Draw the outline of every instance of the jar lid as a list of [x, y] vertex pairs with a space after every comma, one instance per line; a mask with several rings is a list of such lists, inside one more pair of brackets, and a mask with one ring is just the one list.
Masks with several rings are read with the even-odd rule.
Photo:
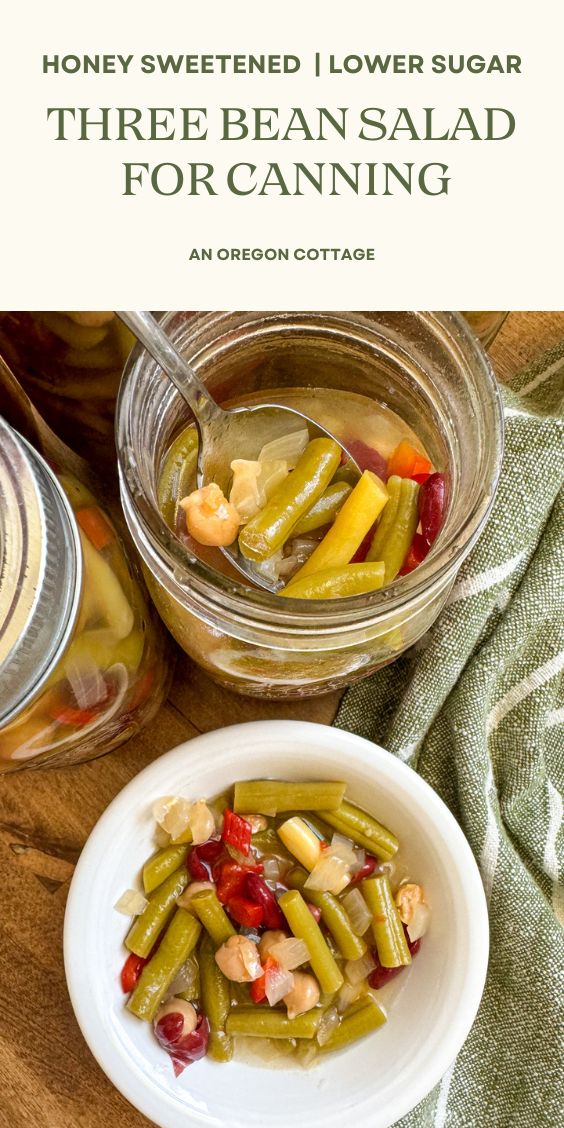
[[82, 584], [82, 561], [77, 525], [65, 494], [46, 462], [29, 444], [0, 417], [0, 725], [7, 724], [42, 687], [59, 655], [67, 644], [77, 616]]

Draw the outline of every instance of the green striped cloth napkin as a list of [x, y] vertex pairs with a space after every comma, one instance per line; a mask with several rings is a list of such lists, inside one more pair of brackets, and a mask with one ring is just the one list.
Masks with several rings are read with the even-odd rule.
[[479, 1013], [467, 1041], [437, 1088], [399, 1124], [404, 1128], [554, 1128], [564, 1122], [564, 917], [563, 858], [564, 722], [563, 681], [564, 659], [564, 435], [562, 413], [564, 385], [564, 342], [503, 388], [506, 431], [505, 454], [498, 493], [487, 527], [459, 573], [445, 609], [429, 633], [402, 658], [346, 692], [335, 724], [381, 744], [416, 769], [443, 798], [462, 826], [479, 865], [489, 905], [491, 950], [487, 982]]

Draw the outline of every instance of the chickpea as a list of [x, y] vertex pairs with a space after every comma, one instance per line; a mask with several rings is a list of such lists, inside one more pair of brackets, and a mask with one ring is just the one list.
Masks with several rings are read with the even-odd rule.
[[161, 1005], [158, 1010], [154, 1020], [155, 1025], [168, 1014], [179, 1014], [183, 1017], [184, 1023], [181, 1035], [179, 1036], [178, 1041], [195, 1030], [197, 1024], [198, 1018], [197, 1012], [192, 1004], [184, 1000], [177, 997], [173, 997]]
[[401, 921], [407, 925], [411, 922], [415, 906], [417, 904], [425, 903], [424, 891], [422, 887], [416, 884], [405, 884], [399, 887], [395, 897], [395, 901]]
[[274, 946], [287, 938], [285, 933], [281, 930], [272, 930], [268, 931], [265, 931], [259, 943], [259, 951], [260, 957], [263, 963], [270, 954], [272, 949]]
[[191, 911], [192, 898], [198, 893], [210, 889], [215, 891], [215, 883], [208, 881], [196, 881], [189, 884], [177, 900], [178, 907]]
[[215, 482], [194, 491], [178, 503], [186, 512], [186, 523], [188, 531], [198, 543], [209, 546], [226, 546], [232, 544], [236, 538], [241, 521], [238, 511], [225, 497], [219, 486]]
[[265, 816], [258, 814], [246, 814], [242, 816], [251, 826], [251, 831], [253, 835], [267, 829], [268, 825], [268, 821]]
[[246, 937], [234, 935], [218, 949], [215, 955], [215, 959], [220, 969], [227, 979], [236, 982], [251, 982], [261, 977], [262, 971], [257, 945]]
[[294, 984], [291, 991], [285, 996], [283, 1000], [287, 1007], [289, 1020], [299, 1015], [308, 1011], [318, 1004], [320, 996], [320, 991], [318, 983], [315, 977], [307, 973], [294, 971]]

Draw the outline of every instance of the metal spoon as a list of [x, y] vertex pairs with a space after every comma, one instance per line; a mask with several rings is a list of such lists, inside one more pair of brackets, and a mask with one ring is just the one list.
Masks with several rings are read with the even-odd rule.
[[[255, 460], [259, 451], [268, 442], [307, 425], [311, 439], [320, 436], [332, 438], [342, 448], [347, 460], [347, 476], [351, 475], [354, 482], [360, 474], [359, 467], [339, 439], [303, 413], [292, 408], [276, 404], [264, 404], [223, 409], [213, 399], [190, 365], [181, 355], [150, 312], [115, 312], [156, 361], [187, 403], [195, 419], [199, 434], [197, 473], [198, 487], [214, 481], [227, 493], [231, 476], [230, 465], [234, 458]], [[236, 544], [220, 549], [235, 568], [254, 584], [274, 593], [282, 585], [257, 573], [252, 563], [240, 554]]]

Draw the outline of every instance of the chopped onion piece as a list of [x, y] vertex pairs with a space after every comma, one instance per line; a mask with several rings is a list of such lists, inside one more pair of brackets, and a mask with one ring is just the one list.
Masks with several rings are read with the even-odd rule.
[[253, 568], [260, 576], [272, 582], [277, 582], [282, 574], [282, 567], [284, 559], [283, 554], [283, 550], [280, 549], [269, 557], [261, 561], [253, 562]]
[[299, 1056], [299, 1061], [302, 1068], [306, 1069], [310, 1067], [317, 1058], [317, 1051], [314, 1039], [308, 1040], [303, 1039], [297, 1042], [300, 1047]]
[[189, 827], [191, 805], [188, 800], [174, 796], [165, 796], [156, 801], [153, 806], [153, 815], [158, 825], [173, 839], [180, 837]]
[[344, 968], [345, 975], [347, 979], [351, 984], [355, 985], [359, 983], [369, 975], [376, 965], [371, 952], [367, 951], [363, 956], [356, 960], [350, 960], [345, 963]]
[[328, 1041], [340, 1023], [340, 1015], [337, 1006], [331, 1006], [326, 1010], [321, 1019], [317, 1028], [316, 1037], [318, 1043], [321, 1047]]
[[259, 461], [284, 460], [288, 463], [288, 470], [295, 468], [309, 441], [309, 432], [307, 428], [303, 428], [280, 437], [271, 441], [264, 445], [259, 454]]
[[356, 852], [352, 840], [338, 833], [334, 833], [327, 854], [333, 857], [340, 858], [351, 872], [357, 864]]
[[[215, 833], [215, 822], [213, 814], [203, 798], [193, 803], [189, 808], [187, 818], [187, 824], [190, 828], [192, 835], [192, 841], [194, 845], [207, 841]], [[178, 837], [174, 833], [172, 837]]]
[[282, 967], [286, 970], [291, 971], [310, 960], [310, 953], [306, 943], [302, 940], [291, 937], [278, 942], [271, 948], [269, 953], [278, 963]]
[[114, 906], [115, 910], [125, 915], [134, 916], [141, 914], [149, 903], [142, 893], [137, 890], [129, 889], [123, 893]]
[[283, 859], [275, 855], [263, 855], [261, 859], [263, 866], [263, 875], [266, 881], [279, 882], [283, 873], [287, 867], [284, 864]]
[[310, 873], [303, 887], [319, 891], [327, 891], [337, 895], [350, 883], [351, 875], [344, 861], [338, 857], [331, 856], [330, 848], [322, 853], [321, 857]]
[[294, 985], [294, 977], [291, 972], [277, 964], [276, 966], [269, 967], [265, 974], [265, 991], [269, 1004], [273, 1006], [283, 999], [292, 989]]
[[65, 669], [65, 673], [77, 705], [81, 709], [89, 709], [106, 700], [108, 693], [108, 686], [95, 661], [84, 654], [80, 661], [74, 660], [67, 662]]
[[339, 1012], [342, 1013], [354, 1002], [359, 998], [363, 990], [363, 982], [362, 979], [359, 983], [352, 984], [346, 981], [343, 984], [338, 993], [336, 1002]]
[[430, 920], [430, 911], [429, 907], [426, 903], [422, 902], [414, 905], [411, 919], [407, 927], [409, 938], [412, 943], [421, 938], [426, 932], [428, 928]]
[[355, 848], [354, 852], [355, 856], [355, 861], [351, 868], [351, 873], [354, 875], [362, 869], [365, 863], [366, 859], [366, 851], [362, 848]]
[[191, 997], [196, 999], [198, 997], [199, 975], [199, 966], [196, 957], [192, 955], [188, 957], [180, 969], [169, 989], [169, 994], [174, 996], [182, 992], [190, 993]]
[[279, 459], [254, 461], [242, 459], [234, 459], [230, 465], [233, 472], [233, 480], [229, 496], [229, 500], [236, 508], [243, 523], [249, 520], [261, 509], [280, 483], [287, 477], [289, 470], [287, 462]]
[[363, 936], [372, 922], [372, 915], [359, 888], [353, 888], [343, 898], [343, 905], [347, 913], [353, 932], [358, 936]]
[[169, 845], [171, 840], [170, 834], [163, 829], [160, 825], [157, 825], [153, 836], [155, 844], [159, 849], [163, 848]]

